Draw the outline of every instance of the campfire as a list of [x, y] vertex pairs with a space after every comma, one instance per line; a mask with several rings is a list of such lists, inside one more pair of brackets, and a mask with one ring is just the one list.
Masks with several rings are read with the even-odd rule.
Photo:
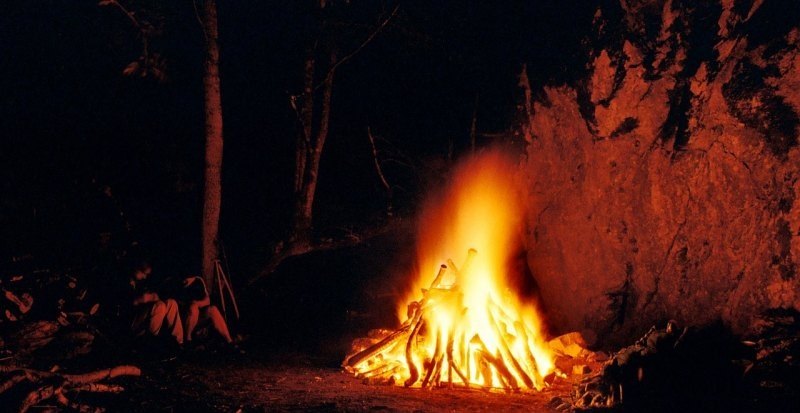
[[369, 337], [354, 341], [352, 352], [343, 362], [343, 368], [372, 383], [393, 384], [409, 387], [471, 386], [509, 391], [540, 390], [547, 385], [545, 378], [554, 374], [554, 354], [544, 339], [541, 320], [534, 303], [516, 292], [513, 281], [520, 277], [513, 265], [514, 252], [518, 251], [523, 212], [514, 184], [513, 163], [500, 153], [491, 152], [465, 162], [457, 171], [452, 182], [442, 196], [431, 200], [421, 217], [418, 238], [419, 272], [407, 297], [397, 305], [402, 326], [395, 330], [373, 330]]

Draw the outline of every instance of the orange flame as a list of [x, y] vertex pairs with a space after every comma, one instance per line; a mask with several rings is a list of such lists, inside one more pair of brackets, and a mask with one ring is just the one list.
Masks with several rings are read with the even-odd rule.
[[398, 303], [398, 314], [404, 326], [397, 334], [408, 339], [381, 352], [378, 364], [371, 359], [357, 362], [353, 369], [368, 377], [375, 371], [390, 367], [395, 382], [426, 387], [444, 382], [507, 389], [541, 389], [544, 384], [543, 377], [553, 370], [553, 359], [541, 333], [541, 320], [533, 304], [522, 299], [510, 288], [509, 263], [518, 249], [524, 211], [515, 183], [515, 163], [500, 152], [491, 151], [467, 160], [456, 169], [452, 181], [445, 190], [428, 202], [420, 219], [418, 231], [418, 248], [419, 272], [414, 278], [411, 290], [402, 302]]

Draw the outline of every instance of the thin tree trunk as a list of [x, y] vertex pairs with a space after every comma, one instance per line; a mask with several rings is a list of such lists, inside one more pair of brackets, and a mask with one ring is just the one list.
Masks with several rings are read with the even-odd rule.
[[373, 135], [369, 126], [367, 128], [367, 136], [371, 146], [373, 157], [374, 165], [382, 186], [386, 189], [387, 205], [387, 216], [393, 216], [393, 191], [391, 186], [385, 176], [382, 169], [380, 161], [378, 156], [378, 152]]
[[[318, 174], [322, 151], [328, 134], [333, 83], [333, 75], [328, 75], [322, 85], [322, 98], [320, 104], [319, 121], [312, 142], [307, 146], [306, 157], [304, 161], [304, 167], [302, 186], [298, 194], [295, 212], [293, 233], [292, 237], [296, 247], [301, 247], [310, 245], [313, 216], [313, 206], [318, 178]], [[306, 62], [306, 82], [309, 79], [309, 70], [313, 71], [313, 59], [309, 58]], [[336, 62], [335, 52], [330, 52], [330, 67], [334, 66]], [[312, 125], [313, 116], [303, 114], [302, 119]], [[303, 124], [305, 130], [314, 133], [313, 128]], [[314, 92], [313, 88], [306, 99], [310, 100]], [[313, 72], [310, 76], [313, 80]], [[313, 108], [313, 104], [309, 106]]]
[[302, 128], [298, 136], [296, 148], [295, 181], [294, 188], [296, 195], [302, 191], [305, 179], [306, 168], [312, 136], [314, 101], [314, 85], [315, 63], [315, 47], [310, 47], [307, 52], [304, 67], [304, 81], [302, 97], [302, 106], [300, 110], [300, 119], [302, 123]]
[[223, 126], [219, 70], [219, 57], [217, 11], [215, 0], [205, 0], [204, 5], [204, 13], [203, 26], [206, 42], [206, 52], [204, 62], [204, 74], [203, 81], [205, 94], [204, 98], [205, 110], [205, 165], [202, 233], [202, 274], [208, 286], [213, 281], [214, 262], [218, 257], [218, 234], [222, 187], [221, 174], [223, 151]]

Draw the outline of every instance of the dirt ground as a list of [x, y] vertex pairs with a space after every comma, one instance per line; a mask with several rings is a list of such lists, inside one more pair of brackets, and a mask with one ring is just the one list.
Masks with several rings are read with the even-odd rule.
[[394, 411], [401, 412], [480, 411], [553, 411], [547, 404], [553, 396], [568, 389], [567, 384], [539, 393], [524, 393], [510, 394], [489, 392], [476, 389], [441, 389], [431, 390], [409, 389], [398, 386], [367, 385], [338, 368], [301, 357], [276, 362], [259, 360], [246, 356], [228, 356], [212, 360], [189, 360], [180, 358], [143, 365], [143, 377], [130, 383], [122, 401], [118, 399], [116, 408], [127, 411], [190, 412], [263, 412], [284, 411], [337, 412]]

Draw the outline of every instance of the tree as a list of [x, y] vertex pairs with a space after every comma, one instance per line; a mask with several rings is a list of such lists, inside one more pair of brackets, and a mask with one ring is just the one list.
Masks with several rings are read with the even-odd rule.
[[[205, 50], [203, 68], [205, 135], [205, 155], [201, 236], [202, 240], [201, 263], [202, 275], [208, 285], [213, 285], [215, 262], [218, 257], [218, 244], [219, 222], [221, 207], [222, 183], [221, 176], [223, 152], [223, 125], [219, 67], [218, 26], [216, 0], [202, 0], [202, 13], [196, 9], [205, 37]], [[165, 81], [164, 61], [159, 55], [150, 51], [150, 41], [161, 31], [147, 19], [142, 19], [137, 12], [133, 11], [117, 0], [100, 0], [98, 5], [114, 7], [125, 15], [133, 27], [137, 30], [142, 49], [141, 56], [130, 64], [122, 71], [125, 76], [153, 77], [159, 81]]]
[[342, 16], [346, 7], [351, 7], [348, 1], [338, 2], [327, 0], [315, 0], [309, 13], [308, 36], [302, 72], [303, 78], [301, 93], [290, 96], [290, 104], [297, 116], [298, 130], [296, 137], [295, 156], [293, 217], [286, 242], [281, 242], [261, 271], [249, 280], [250, 284], [273, 272], [284, 259], [316, 250], [335, 248], [352, 243], [361, 237], [352, 237], [346, 240], [317, 243], [313, 241], [313, 210], [322, 153], [328, 136], [331, 112], [331, 104], [335, 75], [340, 67], [363, 50], [392, 20], [398, 14], [399, 4], [383, 12], [375, 24], [371, 24], [364, 39], [340, 59], [337, 39], [352, 38], [355, 33], [342, 33], [342, 27], [351, 28], [360, 26], [351, 22], [336, 21], [333, 16]]
[[[361, 51], [386, 27], [398, 11], [400, 5], [396, 5], [369, 33], [365, 40], [341, 59], [337, 61], [337, 47], [334, 34], [325, 33], [326, 43], [321, 43], [319, 38], [313, 37], [309, 41], [304, 62], [303, 91], [299, 94], [291, 97], [291, 105], [297, 114], [300, 126], [296, 141], [296, 157], [294, 181], [295, 200], [293, 221], [289, 237], [289, 249], [296, 253], [302, 253], [311, 248], [313, 209], [321, 156], [328, 135], [331, 110], [331, 100], [335, 75], [338, 68]], [[312, 14], [316, 16], [323, 16], [326, 8], [334, 7], [330, 1], [320, 0]], [[326, 23], [323, 17], [312, 20], [311, 32], [324, 31]], [[317, 74], [320, 68], [326, 70], [317, 85]]]
[[203, 14], [202, 23], [205, 39], [204, 76], [203, 74], [205, 119], [205, 152], [204, 185], [202, 224], [202, 276], [210, 286], [214, 275], [215, 261], [218, 257], [218, 243], [219, 221], [221, 206], [222, 184], [221, 177], [223, 153], [223, 123], [220, 85], [218, 31], [216, 0], [204, 0], [203, 5]]

